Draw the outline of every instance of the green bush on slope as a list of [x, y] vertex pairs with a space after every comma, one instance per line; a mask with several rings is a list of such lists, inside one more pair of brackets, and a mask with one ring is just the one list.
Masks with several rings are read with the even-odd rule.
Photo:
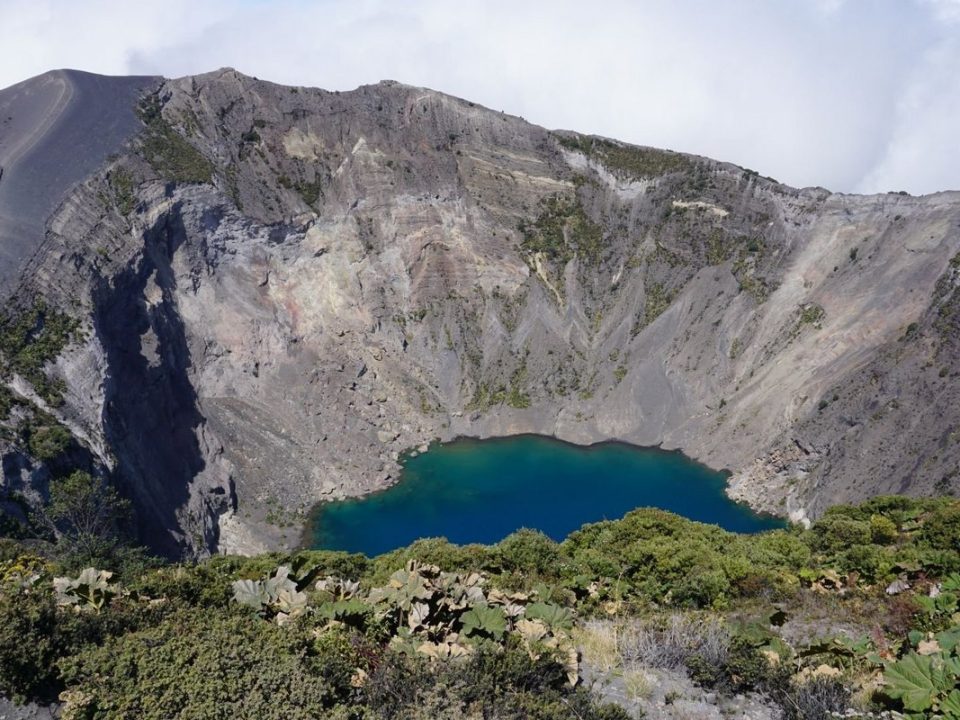
[[220, 718], [305, 719], [318, 717], [336, 703], [349, 700], [351, 668], [345, 665], [348, 659], [335, 650], [325, 653], [306, 628], [298, 625], [282, 628], [241, 615], [193, 608], [175, 613], [154, 626], [108, 640], [104, 645], [61, 660], [60, 666], [66, 684], [80, 688], [70, 696], [64, 718], [126, 718], [144, 720], [164, 720], [175, 717]]
[[76, 656], [112, 637], [119, 637], [155, 622], [163, 616], [166, 608], [141, 604], [124, 599], [114, 602], [105, 613], [75, 612], [58, 608], [47, 576], [43, 582], [38, 581], [32, 587], [15, 590], [6, 582], [0, 595], [0, 693], [19, 700], [54, 701], [63, 687], [63, 679], [58, 670], [58, 661]]
[[[555, 680], [569, 673], [572, 649], [562, 638], [591, 616], [629, 622], [672, 608], [691, 617], [720, 612], [729, 622], [731, 642], [722, 659], [690, 659], [687, 666], [698, 681], [730, 692], [756, 688], [786, 708], [837, 708], [849, 700], [853, 689], [886, 677], [891, 681], [872, 701], [882, 707], [907, 708], [926, 702], [900, 686], [915, 653], [931, 658], [929, 705], [919, 713], [948, 715], [953, 696], [936, 669], [955, 662], [960, 590], [955, 525], [960, 514], [958, 501], [879, 498], [857, 507], [834, 508], [809, 530], [794, 528], [751, 536], [737, 535], [657, 510], [639, 509], [619, 520], [586, 525], [559, 545], [533, 530], [519, 531], [495, 546], [455, 546], [441, 539], [427, 539], [377, 558], [333, 552], [305, 551], [248, 558], [218, 557], [200, 563], [151, 569], [133, 564], [97, 595], [83, 588], [81, 579], [57, 581], [70, 594], [72, 605], [58, 606], [52, 580], [65, 569], [7, 543], [0, 558], [0, 692], [20, 699], [51, 700], [64, 690], [70, 717], [277, 717], [302, 711], [316, 716], [417, 718], [471, 715], [490, 717], [622, 717], [618, 710], [602, 707], [585, 691]], [[792, 647], [777, 635], [770, 617], [809, 612], [807, 596], [860, 624], [869, 619], [876, 629], [861, 639], [827, 639], [814, 647]], [[823, 665], [840, 669], [841, 677], [802, 674]], [[884, 591], [893, 579], [909, 589], [894, 597]], [[790, 663], [770, 666], [771, 651]]]
[[79, 337], [79, 322], [49, 306], [41, 299], [37, 299], [31, 308], [17, 312], [4, 311], [0, 316], [0, 375], [5, 377], [12, 373], [18, 374], [31, 384], [39, 396], [52, 406], [58, 406], [63, 403], [63, 380], [49, 378], [45, 369], [68, 345]]
[[138, 108], [138, 113], [146, 128], [141, 138], [141, 151], [144, 157], [160, 177], [169, 181], [184, 184], [211, 183], [215, 166], [168, 123], [162, 112], [162, 104], [156, 93], [142, 100]]

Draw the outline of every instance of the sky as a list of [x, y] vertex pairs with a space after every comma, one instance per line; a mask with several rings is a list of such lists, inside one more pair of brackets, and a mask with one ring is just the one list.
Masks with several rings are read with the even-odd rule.
[[727, 160], [795, 186], [820, 186], [843, 192], [906, 191], [917, 194], [960, 188], [960, 0], [488, 0], [91, 0], [0, 0], [0, 88], [55, 68], [69, 67], [107, 74], [156, 74], [174, 77], [228, 67], [275, 82], [343, 90], [387, 79], [444, 91], [553, 129], [568, 129]]

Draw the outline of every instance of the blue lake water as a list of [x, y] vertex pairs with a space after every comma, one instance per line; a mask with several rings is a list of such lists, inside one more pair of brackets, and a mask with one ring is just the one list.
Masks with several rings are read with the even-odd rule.
[[430, 447], [428, 452], [406, 459], [399, 484], [364, 498], [322, 504], [316, 511], [311, 524], [312, 547], [377, 554], [401, 547], [423, 537], [445, 537], [453, 543], [495, 543], [521, 527], [536, 528], [558, 541], [585, 523], [618, 518], [636, 507], [653, 506], [736, 532], [757, 532], [784, 526], [783, 520], [758, 514], [728, 499], [724, 492], [727, 477], [677, 453], [608, 442], [584, 448], [545, 437], [526, 435], [488, 440], [463, 439]]

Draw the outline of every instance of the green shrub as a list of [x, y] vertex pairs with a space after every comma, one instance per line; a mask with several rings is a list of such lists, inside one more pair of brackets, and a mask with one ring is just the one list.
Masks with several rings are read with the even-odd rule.
[[339, 680], [345, 671], [336, 648], [316, 642], [307, 628], [296, 623], [281, 627], [247, 616], [194, 608], [174, 614], [153, 627], [108, 640], [102, 647], [90, 646], [58, 663], [68, 684], [74, 692], [75, 703], [66, 705], [64, 718], [125, 718], [141, 720], [166, 720], [173, 717], [210, 719], [249, 718], [294, 720], [320, 717], [334, 704], [349, 699]]
[[128, 515], [130, 507], [129, 502], [121, 498], [118, 493], [103, 480], [83, 471], [75, 471], [68, 476], [50, 482], [50, 503], [42, 510], [42, 516], [48, 526], [55, 531], [64, 555], [75, 554], [81, 563], [98, 564], [97, 559], [114, 559], [111, 554], [119, 544], [118, 526]]
[[643, 327], [649, 325], [669, 307], [673, 300], [673, 293], [665, 289], [663, 285], [659, 283], [653, 283], [646, 289], [644, 311], [642, 322]]
[[497, 554], [501, 567], [508, 572], [518, 572], [525, 575], [556, 576], [559, 572], [561, 560], [558, 544], [540, 531], [527, 529], [521, 529], [508, 536], [496, 546]]
[[458, 546], [449, 542], [446, 538], [426, 538], [418, 540], [406, 547], [378, 556], [372, 560], [369, 574], [370, 582], [374, 584], [383, 584], [398, 567], [403, 567], [410, 559], [438, 566], [441, 570], [462, 572], [482, 570], [491, 567], [495, 554], [494, 550], [485, 546], [477, 545]]
[[677, 584], [673, 592], [673, 600], [675, 604], [683, 606], [706, 607], [717, 604], [730, 594], [731, 588], [729, 580], [723, 572], [717, 569], [702, 568], [687, 573]]
[[51, 596], [37, 593], [20, 593], [13, 595], [0, 593], [0, 693], [11, 697], [18, 701], [54, 699], [59, 691], [55, 662], [62, 654], [63, 648], [57, 633], [57, 609]]
[[163, 116], [161, 102], [155, 93], [142, 101], [139, 108], [139, 114], [147, 127], [141, 138], [142, 154], [155, 171], [163, 178], [172, 182], [188, 184], [210, 183], [213, 177], [214, 167], [212, 163], [172, 127]]
[[844, 572], [856, 571], [870, 581], [880, 580], [890, 575], [894, 563], [891, 555], [882, 548], [875, 545], [855, 545], [838, 555], [838, 565]]
[[317, 568], [320, 575], [329, 575], [356, 580], [366, 571], [369, 562], [363, 555], [329, 551], [298, 551], [292, 555], [281, 553], [270, 553], [254, 557], [231, 556], [215, 556], [198, 563], [171, 565], [157, 567], [148, 563], [145, 571], [138, 575], [130, 573], [117, 573], [122, 577], [128, 577], [127, 587], [151, 598], [163, 598], [206, 608], [227, 608], [233, 593], [232, 582], [238, 579], [256, 580], [271, 573], [280, 565], [302, 564]]
[[798, 321], [800, 325], [812, 325], [819, 326], [825, 317], [825, 312], [823, 308], [816, 304], [810, 303], [801, 306]]
[[[819, 664], [880, 667], [883, 646], [899, 657], [935, 637], [945, 653], [954, 653], [960, 577], [944, 576], [960, 564], [956, 541], [960, 502], [879, 498], [860, 506], [832, 508], [810, 531], [797, 528], [743, 536], [653, 509], [638, 509], [621, 520], [586, 525], [559, 545], [537, 531], [520, 530], [495, 546], [456, 546], [443, 539], [428, 539], [376, 558], [318, 550], [247, 557], [217, 557], [195, 564], [160, 567], [137, 549], [112, 551], [120, 577], [111, 578], [111, 599], [96, 610], [58, 608], [50, 589], [49, 573], [75, 575], [13, 543], [0, 544], [0, 693], [20, 699], [49, 700], [66, 690], [65, 718], [257, 717], [406, 718], [413, 720], [452, 717], [623, 719], [623, 710], [599, 705], [587, 691], [571, 689], [567, 676], [578, 669], [567, 632], [592, 614], [616, 618], [592, 623], [630, 629], [634, 611], [666, 606], [730, 608], [725, 618], [698, 612], [675, 612], [676, 627], [719, 626], [693, 646], [686, 631], [672, 634], [684, 649], [673, 667], [687, 666], [695, 680], [724, 692], [760, 691], [793, 719], [843, 709], [850, 695], [848, 678], [804, 681], [796, 669]], [[770, 625], [804, 617], [809, 591], [798, 591], [799, 576], [816, 585], [816, 599], [842, 615], [879, 608], [877, 622], [889, 635], [790, 648]], [[265, 588], [279, 565], [297, 592], [276, 593], [278, 612], [261, 614], [230, 600], [238, 589]], [[862, 578], [855, 590], [820, 581], [838, 570]], [[888, 577], [905, 576], [914, 587], [892, 598], [883, 593]], [[640, 632], [631, 643], [661, 655], [665, 641]], [[97, 488], [88, 476], [65, 480], [84, 497]], [[433, 563], [460, 576], [447, 578], [436, 568], [407, 560]], [[941, 692], [929, 701], [942, 709], [950, 696]], [[772, 649], [784, 662], [772, 665], [764, 654]], [[941, 594], [929, 596], [927, 582], [939, 582]], [[513, 606], [522, 606], [525, 623], [517, 622]], [[356, 579], [341, 582], [326, 574]]]
[[578, 135], [573, 137], [557, 136], [558, 142], [566, 148], [582, 152], [588, 156], [595, 159], [622, 177], [637, 179], [658, 177], [668, 173], [693, 169], [693, 163], [685, 156], [674, 152], [623, 144], [599, 138]]
[[0, 537], [0, 569], [6, 566], [10, 563], [14, 563], [20, 558], [26, 556], [35, 556], [19, 541], [12, 538]]
[[778, 676], [782, 673], [765, 658], [750, 640], [738, 635], [733, 638], [726, 654], [718, 658], [709, 658], [699, 654], [693, 656], [687, 660], [687, 666], [693, 680], [702, 686], [737, 692], [764, 689], [775, 683], [781, 682]]
[[150, 572], [164, 567], [167, 561], [154, 555], [146, 548], [134, 545], [116, 544], [105, 557], [89, 557], [76, 552], [58, 552], [56, 558], [57, 570], [59, 574], [77, 574], [82, 568], [95, 566], [108, 567], [113, 570], [115, 580], [126, 586]]
[[599, 705], [588, 691], [571, 689], [566, 683], [564, 669], [548, 652], [533, 660], [523, 648], [513, 645], [499, 652], [483, 648], [464, 661], [436, 664], [390, 652], [378, 664], [363, 691], [363, 700], [378, 719], [433, 720], [439, 718], [480, 717], [507, 720], [624, 720], [629, 716], [615, 706]]
[[351, 580], [358, 580], [368, 569], [370, 562], [365, 556], [359, 553], [351, 553], [339, 551], [305, 550], [300, 550], [292, 556], [291, 560], [299, 559], [306, 564], [320, 568], [323, 574]]
[[607, 578], [616, 578], [622, 575], [626, 569], [625, 563], [608, 551], [598, 547], [586, 547], [576, 551], [575, 556], [568, 562], [568, 570], [574, 575], [580, 575], [585, 574], [590, 577]]
[[209, 563], [204, 563], [199, 565], [180, 565], [163, 567], [143, 573], [129, 584], [130, 589], [150, 598], [171, 600], [190, 605], [212, 608], [224, 608], [228, 607], [232, 591], [231, 584], [236, 573], [228, 571], [221, 571], [223, 567]]
[[[560, 546], [562, 553], [571, 559], [570, 565], [575, 573], [591, 571], [608, 578], [617, 578], [618, 585], [636, 595], [659, 602], [665, 599], [681, 605], [706, 606], [721, 602], [736, 592], [741, 580], [749, 575], [776, 583], [782, 563], [771, 549], [760, 551], [761, 563], [746, 553], [758, 541], [757, 537], [743, 538], [714, 526], [693, 522], [668, 512], [654, 509], [639, 509], [629, 513], [621, 520], [590, 524], [571, 534]], [[778, 536], [778, 541], [771, 541], [771, 548], [777, 543], [796, 545], [794, 541]], [[746, 587], [747, 592], [754, 593], [763, 590], [755, 586]], [[800, 554], [809, 555], [809, 547]]]
[[108, 179], [111, 188], [113, 192], [113, 199], [116, 207], [122, 215], [129, 215], [136, 207], [135, 182], [133, 178], [125, 168], [118, 168], [109, 174]]
[[19, 700], [51, 702], [64, 687], [57, 669], [57, 661], [103, 641], [107, 638], [122, 635], [143, 625], [152, 624], [165, 612], [165, 608], [140, 604], [126, 600], [116, 601], [109, 611], [100, 614], [57, 608], [48, 579], [39, 581], [28, 590], [0, 592], [0, 692]]
[[27, 440], [27, 445], [31, 455], [42, 461], [48, 461], [60, 456], [67, 450], [73, 439], [69, 430], [51, 417], [44, 415], [39, 422], [32, 422], [24, 426], [23, 430]]
[[960, 503], [953, 502], [937, 509], [925, 520], [920, 534], [923, 541], [932, 548], [945, 551], [960, 552]]
[[522, 247], [530, 253], [542, 252], [551, 261], [560, 265], [566, 264], [576, 253], [593, 263], [599, 259], [602, 248], [602, 228], [591, 221], [577, 197], [569, 198], [557, 195], [546, 199], [542, 202], [541, 214], [531, 223], [521, 223], [520, 230], [523, 236]]
[[0, 370], [4, 375], [11, 371], [19, 374], [33, 385], [39, 396], [52, 406], [59, 406], [63, 401], [63, 383], [60, 379], [52, 380], [46, 374], [46, 365], [56, 359], [65, 348], [79, 337], [79, 322], [54, 308], [49, 307], [43, 299], [37, 299], [29, 310], [4, 312], [0, 317]]
[[810, 541], [814, 549], [824, 552], [833, 553], [843, 551], [854, 545], [865, 545], [870, 543], [872, 539], [872, 530], [869, 522], [849, 518], [842, 515], [826, 515], [813, 525]]
[[857, 519], [866, 519], [874, 515], [881, 515], [895, 520], [903, 514], [919, 508], [923, 508], [927, 502], [926, 500], [893, 495], [885, 495], [872, 498], [857, 506], [838, 506]]
[[808, 565], [812, 554], [810, 547], [796, 534], [788, 531], [778, 530], [751, 537], [745, 544], [745, 553], [754, 565], [764, 567], [782, 566], [795, 572]]
[[898, 529], [896, 523], [887, 516], [875, 514], [870, 517], [870, 522], [872, 542], [881, 545], [888, 545], [894, 543], [898, 537]]

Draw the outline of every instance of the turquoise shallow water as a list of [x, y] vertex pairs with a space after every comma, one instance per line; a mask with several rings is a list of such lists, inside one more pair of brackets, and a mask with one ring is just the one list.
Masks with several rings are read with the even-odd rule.
[[486, 440], [464, 439], [432, 447], [427, 453], [406, 459], [400, 482], [387, 490], [364, 498], [320, 505], [311, 525], [312, 547], [378, 554], [397, 548], [423, 537], [445, 537], [454, 543], [495, 543], [520, 527], [537, 528], [558, 541], [585, 523], [618, 518], [636, 507], [654, 506], [737, 532], [756, 532], [783, 526], [782, 520], [757, 514], [729, 500], [724, 493], [725, 476], [676, 453], [612, 442], [582, 448], [538, 435]]

